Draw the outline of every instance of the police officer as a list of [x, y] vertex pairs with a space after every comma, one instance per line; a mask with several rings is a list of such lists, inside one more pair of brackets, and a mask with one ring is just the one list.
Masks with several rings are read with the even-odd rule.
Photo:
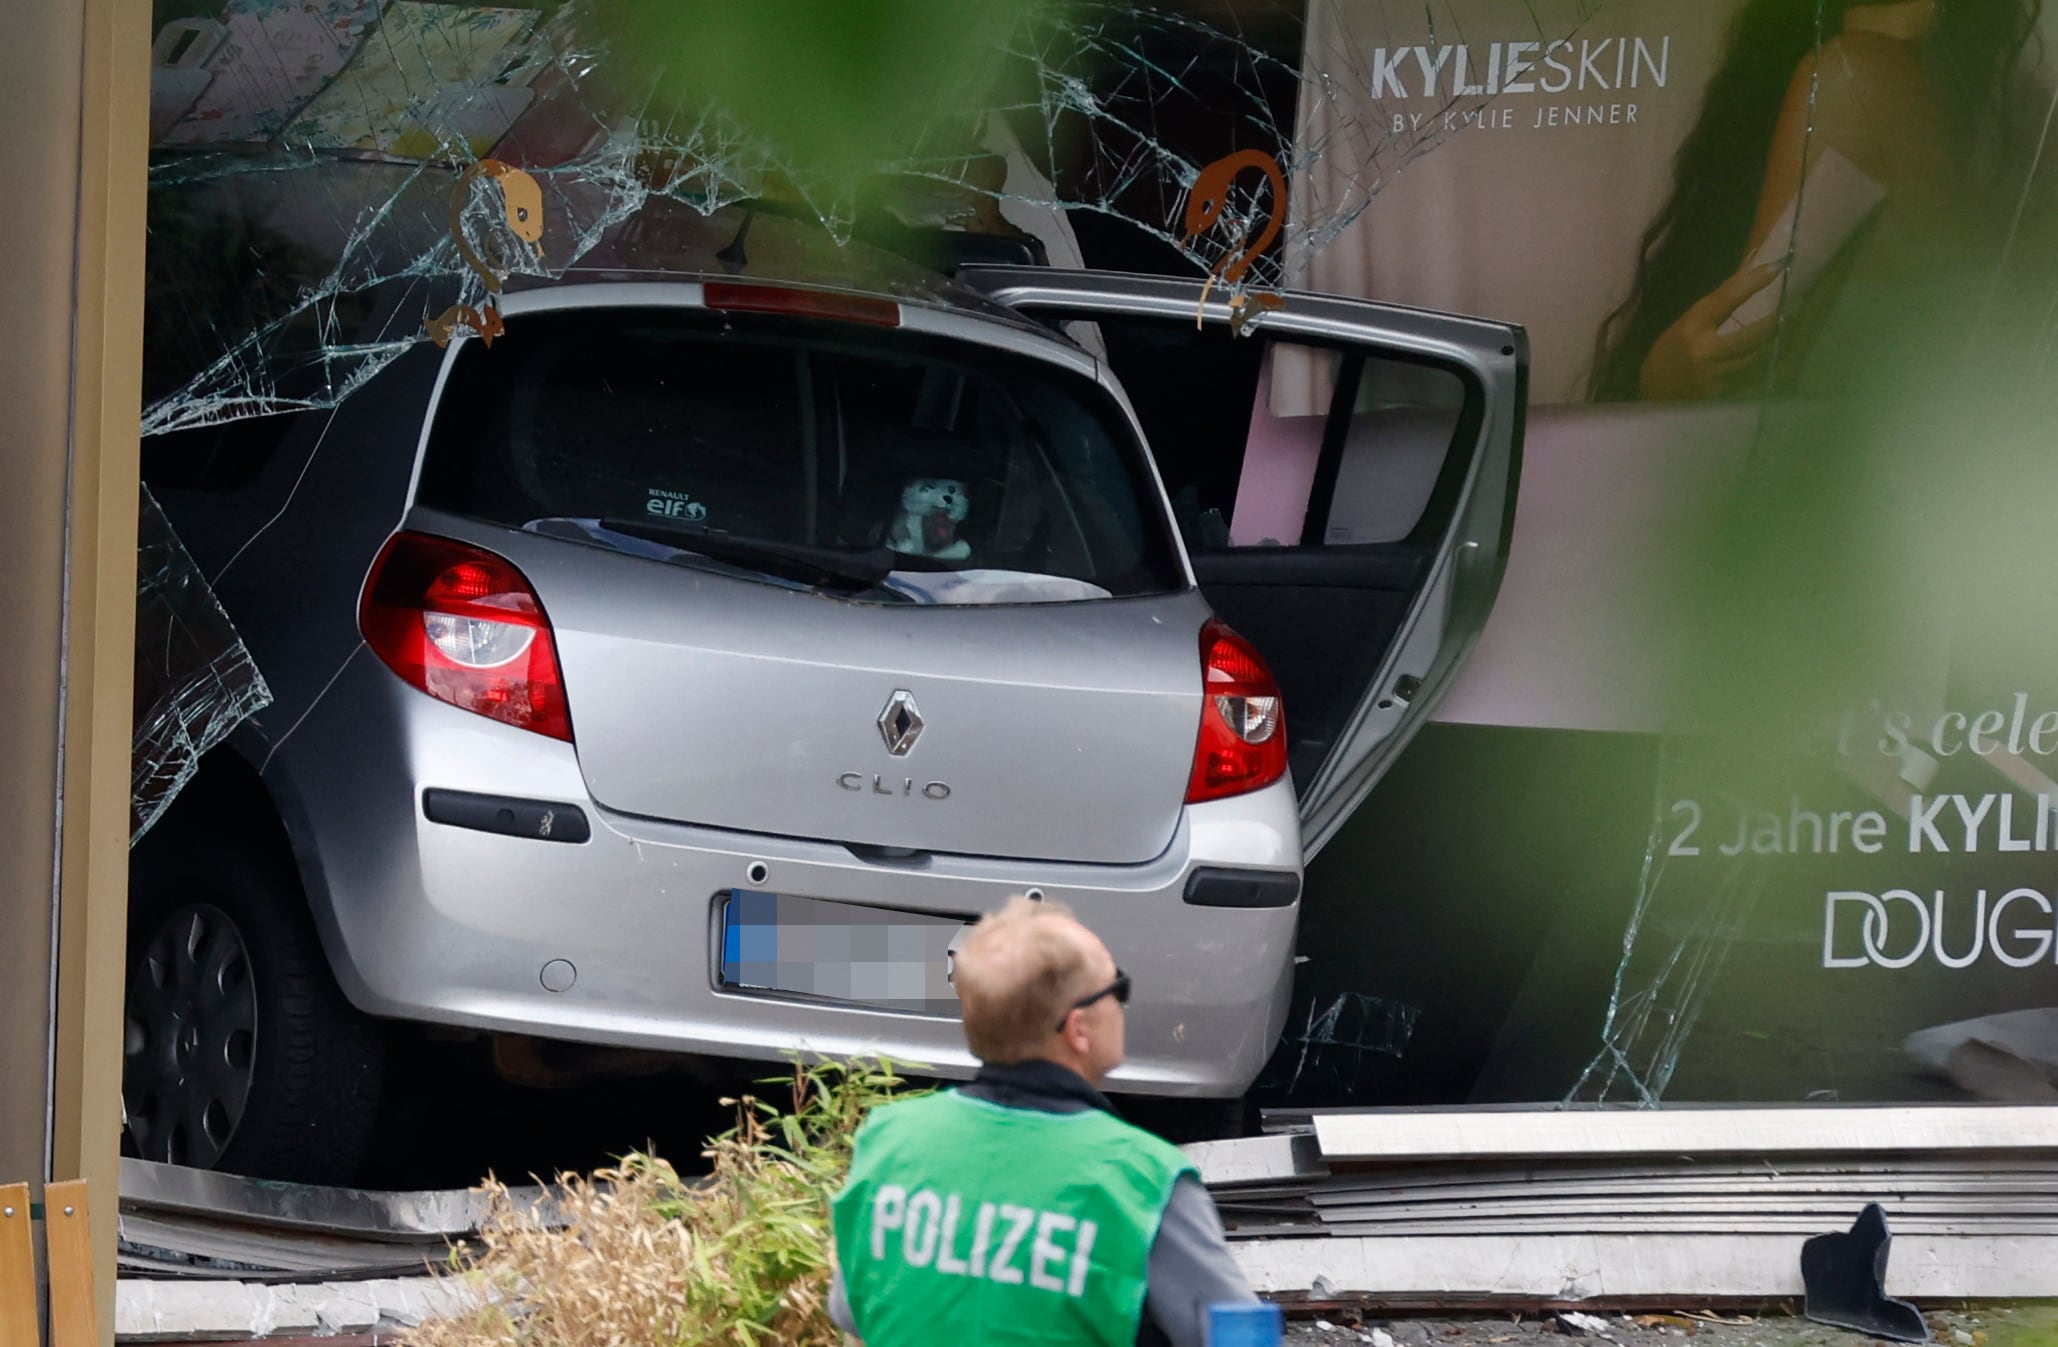
[[953, 962], [966, 1039], [983, 1066], [966, 1087], [877, 1108], [858, 1134], [849, 1182], [833, 1203], [838, 1265], [830, 1311], [837, 1324], [872, 1347], [920, 1344], [1169, 1344], [1202, 1347], [1207, 1305], [1255, 1300], [1229, 1253], [1218, 1214], [1192, 1165], [1178, 1149], [1118, 1119], [1098, 1086], [1123, 1057], [1128, 980], [1099, 940], [1058, 903], [1016, 898], [975, 925]]

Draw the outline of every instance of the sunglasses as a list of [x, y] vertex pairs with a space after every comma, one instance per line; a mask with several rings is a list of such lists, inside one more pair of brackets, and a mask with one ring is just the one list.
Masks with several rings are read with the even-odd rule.
[[1126, 1005], [1130, 997], [1131, 985], [1129, 976], [1118, 967], [1114, 980], [1108, 986], [1085, 997], [1074, 1003], [1068, 1010], [1057, 1026], [1057, 1031], [1062, 1031], [1069, 1021], [1070, 1014], [1074, 1011], [1086, 1008], [1103, 999], [1112, 996], [1118, 1004]]

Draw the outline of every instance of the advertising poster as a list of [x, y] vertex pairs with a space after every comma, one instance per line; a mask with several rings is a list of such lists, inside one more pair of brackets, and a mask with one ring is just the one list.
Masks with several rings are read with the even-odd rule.
[[[1531, 332], [1537, 404], [1703, 397], [1762, 391], [1776, 333], [1782, 386], [1792, 385], [1840, 294], [1917, 281], [1910, 263], [1948, 259], [1946, 271], [1918, 277], [1932, 287], [1977, 275], [1992, 262], [2042, 117], [2047, 78], [2034, 0], [1820, 4], [1738, 0], [1683, 5], [1660, 0], [1437, 1], [1428, 5], [1330, 0], [1308, 7], [1286, 272], [1293, 287], [1515, 319]], [[1274, 377], [1274, 412], [1295, 415], [1312, 405], [1288, 378]]]
[[[1531, 335], [1531, 420], [1514, 543], [1500, 605], [1441, 717], [1311, 879], [1311, 917], [1326, 928], [1306, 1015], [1397, 999], [1415, 1035], [1405, 1054], [1315, 1086], [1358, 1097], [1721, 1101], [2058, 1100], [2058, 694], [2046, 524], [2030, 500], [2050, 498], [2047, 316], [2019, 298], [2048, 286], [2047, 180], [2036, 151], [2050, 105], [2049, 17], [2028, 0], [1861, 3], [1337, 0], [1308, 9], [1285, 271], [1289, 287], [1515, 320]], [[1287, 426], [1329, 405], [1328, 362], [1281, 349], [1269, 368], [1270, 417]], [[1246, 491], [1236, 527], [1248, 537], [1267, 502]], [[1306, 453], [1286, 436], [1253, 437], [1252, 452]]]

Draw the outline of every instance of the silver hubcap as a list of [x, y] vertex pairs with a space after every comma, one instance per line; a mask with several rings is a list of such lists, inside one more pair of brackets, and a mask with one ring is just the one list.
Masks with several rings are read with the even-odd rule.
[[242, 1118], [250, 1090], [258, 1023], [253, 976], [243, 937], [227, 915], [213, 906], [195, 903], [173, 913], [148, 940], [128, 988], [125, 1041], [124, 1098], [130, 1133], [142, 1158], [209, 1169], [218, 1162]]

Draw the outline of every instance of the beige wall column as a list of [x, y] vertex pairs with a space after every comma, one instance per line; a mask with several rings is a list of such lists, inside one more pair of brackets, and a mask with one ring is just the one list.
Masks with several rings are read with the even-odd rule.
[[76, 242], [84, 4], [60, 2], [16, 7], [9, 40], [0, 50], [0, 209], [0, 365], [0, 474], [7, 484], [0, 501], [0, 633], [0, 685], [10, 689], [10, 713], [0, 717], [0, 817], [9, 821], [0, 854], [0, 1180], [38, 1180], [46, 1170], [52, 1013], [61, 641], [66, 493], [70, 431], [73, 279]]
[[150, 21], [149, 0], [47, 0], [13, 7], [0, 55], [0, 351], [0, 682], [10, 702], [0, 721], [0, 1099], [0, 1180], [88, 1177], [109, 1218], [94, 1221], [103, 1336], [110, 1338], [128, 817], [138, 420]]
[[118, 1181], [131, 759], [144, 266], [151, 19], [150, 0], [84, 0], [79, 224], [75, 275], [65, 711], [61, 771], [60, 878], [53, 1179], [90, 1179], [97, 1212], [92, 1227], [101, 1337], [112, 1343], [116, 1245], [113, 1207]]

